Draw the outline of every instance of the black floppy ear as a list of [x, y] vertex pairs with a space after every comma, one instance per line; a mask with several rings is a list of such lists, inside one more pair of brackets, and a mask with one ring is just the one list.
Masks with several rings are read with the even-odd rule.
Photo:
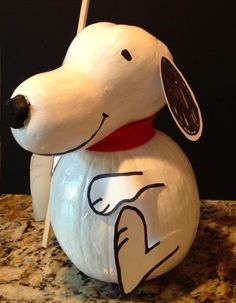
[[201, 112], [193, 93], [187, 82], [182, 74], [175, 65], [175, 64], [165, 57], [160, 57], [160, 73], [162, 86], [164, 93], [165, 98], [170, 111], [177, 125], [186, 137], [190, 140], [194, 141], [198, 140], [201, 135], [203, 126]]

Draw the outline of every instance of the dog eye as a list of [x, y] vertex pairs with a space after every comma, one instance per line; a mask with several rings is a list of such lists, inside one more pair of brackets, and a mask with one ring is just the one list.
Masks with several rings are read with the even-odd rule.
[[121, 51], [121, 55], [128, 61], [131, 61], [132, 60], [132, 56], [131, 55], [127, 49], [125, 49]]

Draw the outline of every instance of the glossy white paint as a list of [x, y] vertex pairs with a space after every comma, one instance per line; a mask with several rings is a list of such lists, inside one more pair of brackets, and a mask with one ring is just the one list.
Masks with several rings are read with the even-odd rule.
[[[69, 48], [63, 64], [59, 69], [36, 75], [23, 82], [15, 91], [12, 96], [19, 94], [26, 96], [30, 103], [30, 114], [23, 128], [17, 129], [12, 129], [13, 134], [18, 143], [31, 152], [42, 154], [53, 154], [67, 151], [77, 147], [87, 141], [100, 125], [103, 112], [109, 115], [101, 130], [86, 146], [87, 147], [99, 141], [116, 129], [128, 123], [148, 117], [159, 111], [166, 104], [161, 86], [159, 71], [159, 56], [163, 55], [172, 60], [172, 57], [166, 46], [149, 33], [137, 27], [124, 25], [116, 25], [109, 23], [100, 23], [86, 27], [75, 39]], [[129, 51], [133, 59], [129, 62], [120, 54], [125, 48]]]
[[[169, 247], [165, 247], [164, 251], [160, 250], [160, 260], [166, 257], [165, 253], [178, 245], [180, 247], [176, 254], [154, 272], [149, 278], [153, 278], [171, 269], [181, 261], [189, 250], [196, 233], [199, 217], [199, 198], [195, 178], [190, 164], [183, 152], [171, 139], [159, 131], [154, 138], [143, 146], [124, 152], [105, 153], [82, 151], [76, 151], [62, 156], [53, 176], [51, 198], [51, 212], [53, 229], [60, 244], [65, 252], [75, 265], [86, 274], [97, 279], [110, 282], [117, 282], [117, 276], [113, 248], [114, 226], [121, 207], [108, 217], [95, 214], [89, 206], [87, 196], [88, 186], [94, 176], [104, 173], [115, 173], [135, 171], [147, 171], [152, 170], [156, 172], [153, 181], [165, 183], [166, 187], [162, 189], [158, 188], [149, 190], [142, 194], [138, 200], [129, 204], [141, 210], [145, 217], [147, 224], [149, 247], [159, 240], [164, 241], [167, 236], [174, 232], [178, 233], [178, 239], [176, 243], [168, 242]], [[113, 188], [113, 195], [110, 193], [109, 200], [116, 199], [116, 192], [123, 191], [118, 181]], [[151, 182], [144, 177], [142, 181], [143, 185]], [[132, 189], [133, 181], [131, 177], [127, 182]], [[137, 275], [142, 269], [142, 263], [137, 268]], [[109, 179], [107, 179], [106, 186], [108, 191], [110, 184]], [[136, 257], [130, 253], [131, 260]]]
[[[87, 27], [75, 38], [69, 48], [62, 66], [58, 69], [31, 77], [20, 85], [12, 95], [24, 94], [30, 103], [30, 114], [23, 128], [12, 130], [14, 137], [26, 149], [38, 154], [51, 154], [64, 153], [85, 143], [82, 149], [63, 155], [58, 163], [52, 179], [51, 200], [52, 223], [57, 238], [65, 252], [75, 265], [89, 276], [106, 281], [117, 282], [117, 278], [113, 248], [114, 226], [121, 207], [108, 217], [95, 214], [89, 206], [87, 192], [89, 184], [95, 176], [105, 173], [122, 173], [132, 171], [155, 171], [152, 177], [154, 182], [165, 183], [165, 188], [150, 189], [145, 192], [132, 204], [144, 214], [148, 230], [148, 240], [150, 247], [158, 240], [167, 244], [160, 251], [160, 261], [168, 250], [168, 245], [174, 245], [166, 240], [170, 234], [180, 247], [176, 254], [148, 277], [153, 278], [171, 269], [181, 261], [188, 251], [196, 233], [199, 217], [199, 200], [196, 182], [191, 166], [181, 149], [167, 136], [158, 132], [154, 138], [143, 146], [123, 152], [103, 153], [83, 150], [96, 143], [117, 129], [129, 123], [143, 119], [157, 113], [166, 103], [160, 76], [160, 57], [164, 56], [172, 61], [172, 57], [167, 47], [160, 41], [142, 29], [133, 26], [99, 23]], [[109, 188], [106, 198], [113, 199], [117, 192], [122, 190], [119, 182], [110, 189], [111, 183], [106, 182], [101, 186], [101, 192]], [[122, 55], [122, 50], [128, 50], [133, 60], [128, 62]], [[104, 113], [108, 116], [100, 129]], [[148, 184], [145, 175], [140, 184]], [[129, 179], [127, 184], [134, 181]]]

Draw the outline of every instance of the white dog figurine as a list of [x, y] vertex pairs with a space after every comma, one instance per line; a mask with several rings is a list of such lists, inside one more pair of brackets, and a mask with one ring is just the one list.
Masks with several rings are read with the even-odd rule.
[[[142, 281], [156, 277], [170, 270], [182, 260], [188, 251], [196, 234], [199, 217], [199, 198], [196, 182], [190, 163], [178, 145], [164, 134], [153, 129], [153, 121], [156, 114], [167, 103], [174, 120], [188, 139], [197, 140], [202, 133], [202, 120], [200, 111], [191, 89], [182, 75], [173, 62], [172, 55], [164, 44], [146, 31], [138, 27], [108, 23], [98, 23], [87, 27], [75, 38], [69, 48], [63, 64], [59, 69], [33, 76], [24, 82], [16, 89], [8, 103], [7, 110], [14, 137], [25, 149], [40, 155], [62, 155], [52, 177], [51, 194], [51, 207], [52, 225], [56, 236], [64, 251], [76, 266], [87, 275], [105, 281], [119, 283], [122, 293], [127, 294], [136, 288]], [[49, 175], [52, 163], [49, 158], [45, 168]]]

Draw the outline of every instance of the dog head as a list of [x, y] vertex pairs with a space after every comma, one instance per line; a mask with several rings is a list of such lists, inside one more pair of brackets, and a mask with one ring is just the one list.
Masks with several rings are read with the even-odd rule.
[[73, 40], [68, 50], [62, 66], [55, 70], [33, 76], [25, 81], [17, 87], [7, 105], [7, 112], [14, 137], [22, 147], [34, 153], [49, 155], [64, 153], [79, 148], [87, 148], [121, 127], [135, 121], [141, 120], [155, 114], [167, 103], [170, 110], [177, 124], [185, 135], [190, 139], [195, 140], [199, 138], [202, 130], [202, 121], [200, 111], [191, 89], [181, 73], [173, 63], [172, 55], [164, 44], [146, 31], [138, 27], [108, 23], [97, 23], [87, 27]]

